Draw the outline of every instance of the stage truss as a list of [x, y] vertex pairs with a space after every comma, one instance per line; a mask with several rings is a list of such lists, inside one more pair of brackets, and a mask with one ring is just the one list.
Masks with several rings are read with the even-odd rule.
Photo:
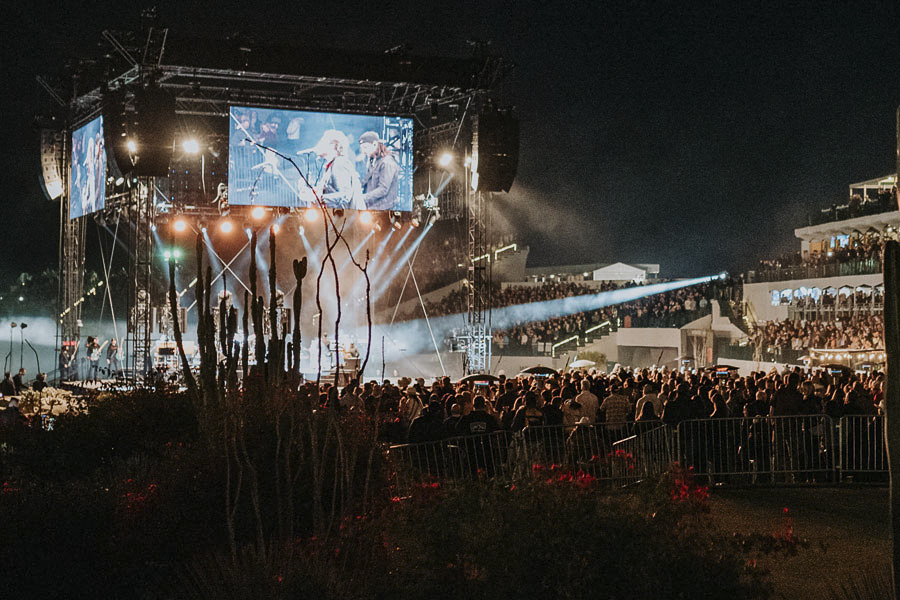
[[[414, 145], [418, 164], [433, 162], [435, 152], [449, 150], [469, 154], [477, 112], [484, 102], [497, 100], [499, 85], [512, 67], [497, 56], [472, 57], [452, 64], [467, 76], [464, 84], [448, 82], [448, 76], [416, 74], [423, 83], [254, 71], [253, 64], [265, 49], [251, 51], [244, 47], [237, 48], [243, 68], [216, 68], [192, 64], [166, 64], [171, 41], [167, 29], [151, 28], [144, 33], [142, 47], [121, 43], [122, 35], [104, 32], [103, 37], [114, 51], [106, 59], [119, 63], [105, 72], [119, 72], [111, 78], [95, 78], [97, 85], [81, 95], [74, 89], [68, 107], [68, 126], [59, 157], [63, 181], [60, 216], [60, 268], [58, 343], [80, 341], [84, 287], [86, 220], [92, 216], [68, 219], [69, 189], [67, 161], [72, 130], [101, 112], [108, 93], [119, 93], [129, 107], [135, 88], [150, 79], [175, 97], [179, 121], [227, 119], [231, 104], [269, 108], [409, 116], [415, 119]], [[110, 197], [104, 215], [121, 219], [129, 230], [127, 372], [138, 379], [150, 366], [152, 304], [150, 289], [155, 224], [179, 201], [157, 196], [161, 181], [141, 176], [126, 190]], [[483, 257], [487, 251], [485, 213], [486, 194], [470, 192], [469, 181], [446, 181], [430, 200], [436, 201], [442, 218], [465, 219], [467, 234], [467, 266], [468, 280], [466, 348], [467, 372], [486, 372], [490, 366], [489, 266]], [[199, 218], [219, 216], [217, 211], [206, 203], [179, 204], [178, 213]], [[414, 193], [420, 198], [434, 191], [431, 180], [425, 189], [422, 177], [414, 181]], [[407, 66], [412, 60], [399, 56], [389, 62]], [[191, 56], [190, 50], [181, 49], [183, 57]]]

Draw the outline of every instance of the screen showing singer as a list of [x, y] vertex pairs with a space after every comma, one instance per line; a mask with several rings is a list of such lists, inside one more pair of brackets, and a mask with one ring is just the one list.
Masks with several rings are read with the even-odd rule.
[[400, 117], [329, 113], [233, 106], [230, 110], [229, 161], [229, 203], [236, 205], [256, 205], [290, 207], [309, 207], [321, 202], [332, 209], [412, 211], [413, 119]]

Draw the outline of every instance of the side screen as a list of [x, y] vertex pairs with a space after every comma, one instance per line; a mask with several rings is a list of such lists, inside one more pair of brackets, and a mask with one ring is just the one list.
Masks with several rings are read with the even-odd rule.
[[313, 112], [232, 106], [230, 110], [229, 163], [228, 179], [230, 204], [288, 207], [315, 206], [317, 197], [333, 209], [412, 211], [413, 119], [398, 117]]
[[102, 115], [74, 131], [72, 135], [70, 179], [69, 218], [73, 219], [105, 208], [105, 189], [107, 160], [104, 141], [103, 120]]

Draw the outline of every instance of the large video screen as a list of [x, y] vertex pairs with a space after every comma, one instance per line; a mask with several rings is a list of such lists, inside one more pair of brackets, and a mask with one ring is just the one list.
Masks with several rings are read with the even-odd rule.
[[327, 113], [233, 106], [230, 110], [229, 165], [228, 179], [230, 204], [288, 207], [315, 206], [317, 197], [331, 208], [412, 211], [413, 119], [398, 117]]
[[105, 205], [105, 189], [107, 160], [104, 141], [103, 118], [100, 116], [74, 131], [72, 135], [70, 181], [70, 197], [69, 218], [73, 219], [103, 209]]

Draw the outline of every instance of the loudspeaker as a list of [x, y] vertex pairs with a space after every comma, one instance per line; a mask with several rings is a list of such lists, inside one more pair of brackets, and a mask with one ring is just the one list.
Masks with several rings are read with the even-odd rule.
[[41, 129], [41, 136], [42, 187], [48, 200], [54, 200], [60, 197], [63, 191], [63, 183], [60, 169], [61, 161], [66, 159], [63, 155], [64, 141], [64, 132], [59, 130]]
[[176, 126], [176, 103], [174, 97], [154, 84], [138, 89], [135, 95], [135, 121], [137, 151], [135, 155], [134, 168], [135, 175], [164, 177], [168, 175], [170, 162], [174, 147]]
[[[111, 92], [104, 100], [104, 133], [109, 161], [112, 165], [111, 174], [117, 178], [119, 173], [125, 175], [166, 177], [169, 173], [169, 167], [174, 147], [176, 127], [175, 98], [154, 84], [136, 89], [131, 111], [127, 105], [124, 91]], [[128, 142], [134, 143], [135, 152], [129, 151]]]
[[477, 169], [478, 177], [477, 187], [479, 191], [496, 192], [508, 192], [515, 178], [518, 163], [519, 143], [519, 123], [512, 113], [511, 109], [500, 109], [489, 107], [480, 112], [477, 119], [476, 134], [473, 139], [473, 148], [478, 157]]

